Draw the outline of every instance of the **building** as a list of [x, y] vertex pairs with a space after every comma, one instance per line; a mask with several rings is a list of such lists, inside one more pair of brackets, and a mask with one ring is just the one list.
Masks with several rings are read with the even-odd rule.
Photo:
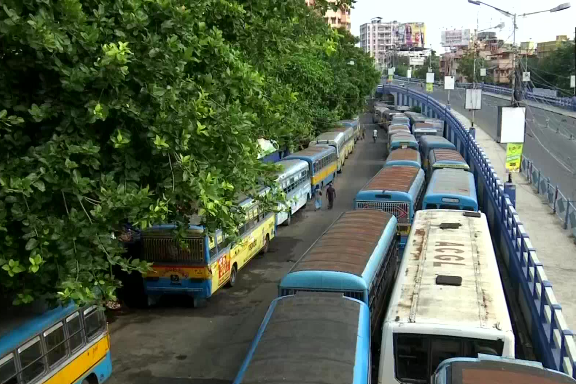
[[520, 45], [520, 49], [519, 54], [523, 55], [524, 56], [532, 56], [536, 55], [537, 49], [536, 51], [537, 46], [535, 42], [530, 41], [528, 42], [522, 42]]
[[541, 42], [537, 44], [537, 54], [539, 58], [541, 58], [558, 49], [563, 42], [568, 41], [568, 37], [565, 35], [557, 35], [555, 41]]
[[[342, 27], [348, 30], [352, 29], [351, 28], [350, 8], [343, 6], [336, 11], [329, 8], [324, 16], [325, 22], [329, 24], [333, 28], [338, 28]], [[307, 5], [310, 6], [314, 5], [315, 0], [305, 0]], [[329, 0], [329, 2], [334, 3], [337, 1], [335, 0]]]

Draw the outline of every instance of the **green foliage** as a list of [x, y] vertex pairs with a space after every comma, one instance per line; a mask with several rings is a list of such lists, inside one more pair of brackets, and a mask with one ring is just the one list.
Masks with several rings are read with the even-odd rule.
[[[111, 268], [142, 272], [150, 268], [146, 262], [125, 259], [123, 245], [117, 239], [125, 222], [144, 229], [152, 223], [169, 222], [186, 223], [190, 214], [201, 214], [209, 231], [220, 227], [233, 236], [242, 216], [234, 200], [241, 193], [253, 193], [257, 184], [273, 185], [274, 167], [257, 161], [257, 137], [277, 140], [281, 146], [294, 147], [337, 119], [351, 117], [360, 111], [365, 98], [380, 79], [371, 59], [354, 46], [355, 40], [348, 32], [330, 30], [316, 9], [307, 8], [303, 0], [194, 0], [135, 0], [123, 1], [101, 0], [5, 0], [0, 11], [0, 238], [3, 245], [0, 255], [0, 295], [13, 296], [15, 304], [26, 303], [39, 296], [82, 303], [97, 299], [113, 300], [118, 283]], [[317, 7], [332, 6], [324, 1], [317, 1]], [[273, 205], [280, 197], [275, 196], [265, 204]]]
[[[490, 83], [492, 82], [492, 76], [487, 72], [488, 77], [482, 78], [480, 75], [480, 68], [486, 68], [489, 66], [485, 59], [481, 57], [475, 56], [473, 52], [469, 51], [460, 59], [458, 67], [458, 71], [461, 75], [465, 77], [467, 82], [482, 82], [482, 81]], [[474, 59], [476, 62], [476, 75], [474, 79]]]
[[[574, 40], [568, 42], [564, 42], [559, 46], [557, 50], [551, 52], [546, 56], [538, 60], [536, 58], [528, 60], [528, 69], [531, 73], [531, 79], [535, 87], [548, 88], [559, 88], [559, 96], [572, 96], [573, 92], [570, 88], [570, 75], [575, 74]], [[523, 62], [521, 67], [525, 67], [525, 63]]]
[[412, 106], [410, 109], [410, 111], [418, 113], [421, 113], [421, 107], [416, 105], [417, 106]]
[[426, 79], [426, 75], [428, 72], [430, 66], [435, 75], [434, 76], [435, 81], [441, 80], [440, 72], [439, 67], [439, 57], [433, 49], [431, 52], [431, 57], [427, 58], [425, 62], [424, 66], [418, 67], [413, 71], [413, 77], [420, 79]]

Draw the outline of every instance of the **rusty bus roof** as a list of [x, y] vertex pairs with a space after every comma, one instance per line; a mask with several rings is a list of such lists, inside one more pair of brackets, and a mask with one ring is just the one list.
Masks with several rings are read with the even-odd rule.
[[418, 168], [407, 166], [396, 166], [392, 167], [384, 168], [375, 175], [362, 189], [364, 191], [373, 190], [408, 192], [418, 174], [419, 170]]
[[349, 273], [358, 276], [362, 276], [367, 264], [383, 234], [384, 230], [393, 216], [386, 212], [371, 210], [357, 210], [344, 213], [313, 245], [294, 267], [291, 272], [315, 270], [320, 271], [332, 271]]
[[391, 152], [386, 161], [396, 161], [401, 160], [416, 161], [420, 161], [420, 155], [418, 151], [410, 148], [405, 148], [403, 149], [398, 149]]
[[434, 161], [458, 161], [465, 162], [465, 161], [461, 154], [456, 150], [445, 148], [435, 148], [437, 149], [432, 149], [431, 152], [433, 153]]
[[421, 128], [434, 128], [434, 125], [431, 123], [422, 122], [418, 122], [414, 124], [414, 129]]

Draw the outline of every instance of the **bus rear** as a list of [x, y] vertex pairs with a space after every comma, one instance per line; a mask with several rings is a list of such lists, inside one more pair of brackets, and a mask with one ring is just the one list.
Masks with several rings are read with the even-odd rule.
[[435, 170], [448, 168], [469, 171], [470, 167], [462, 156], [458, 151], [454, 149], [444, 148], [437, 148], [429, 151], [429, 162], [427, 171], [429, 179]]
[[446, 139], [440, 136], [421, 136], [419, 140], [419, 146], [422, 158], [423, 163], [423, 167], [426, 169], [428, 167], [429, 155], [430, 151], [438, 148], [443, 149], [441, 148], [456, 150], [455, 145]]
[[434, 172], [431, 178], [424, 196], [422, 204], [423, 209], [448, 209], [470, 211], [478, 211], [478, 202], [474, 178], [472, 173], [456, 169], [439, 169]]

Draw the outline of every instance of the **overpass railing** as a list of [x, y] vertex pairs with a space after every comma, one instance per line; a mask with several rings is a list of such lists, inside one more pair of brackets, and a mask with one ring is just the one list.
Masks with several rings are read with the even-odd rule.
[[[571, 110], [576, 112], [576, 100], [568, 97], [551, 97], [539, 95], [526, 91], [523, 94], [524, 99], [544, 104], [558, 107]], [[476, 87], [486, 92], [508, 96], [512, 94], [512, 89], [505, 87], [489, 84], [476, 83]], [[421, 79], [406, 78], [399, 76], [394, 76], [395, 79], [407, 82], [419, 83], [424, 81]], [[455, 86], [463, 89], [472, 88], [473, 84], [471, 83], [467, 83], [457, 82]]]
[[576, 378], [576, 347], [572, 331], [568, 329], [561, 306], [556, 299], [550, 282], [518, 214], [504, 191], [503, 183], [497, 175], [489, 159], [473, 137], [447, 107], [426, 94], [393, 85], [384, 85], [384, 92], [395, 94], [397, 103], [403, 105], [418, 105], [426, 115], [445, 119], [445, 136], [454, 143], [470, 165], [478, 186], [478, 198], [490, 224], [494, 245], [506, 264], [513, 289], [513, 299], [518, 301], [536, 352], [544, 366], [563, 372]]

